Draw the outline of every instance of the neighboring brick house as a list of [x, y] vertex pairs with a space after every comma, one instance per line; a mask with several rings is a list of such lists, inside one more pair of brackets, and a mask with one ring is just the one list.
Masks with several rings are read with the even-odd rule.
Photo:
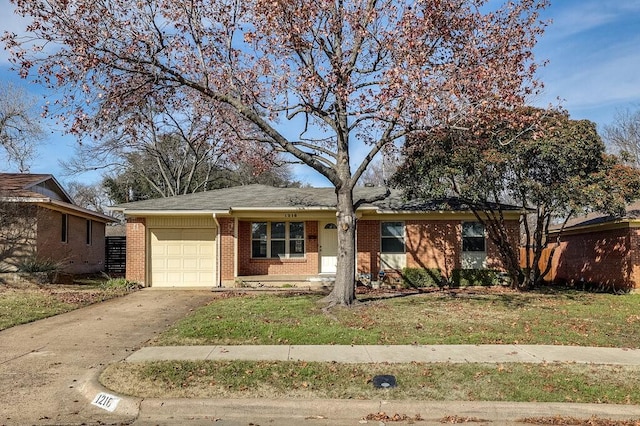
[[[609, 289], [613, 288], [627, 290], [640, 288], [640, 201], [628, 206], [624, 217], [619, 218], [598, 214], [594, 214], [572, 220], [560, 234], [559, 241], [553, 257], [550, 280], [577, 285], [593, 285]], [[558, 241], [558, 229], [550, 231], [549, 241]], [[547, 255], [556, 244], [554, 242], [546, 251]]]
[[9, 272], [19, 270], [29, 263], [58, 265], [60, 272], [75, 274], [99, 272], [103, 270], [105, 258], [105, 224], [113, 221], [111, 217], [76, 206], [71, 198], [52, 175], [44, 174], [16, 174], [0, 173], [0, 272]]
[[[113, 209], [124, 213], [127, 223], [127, 278], [155, 287], [233, 286], [236, 281], [310, 281], [335, 274], [337, 257], [336, 197], [334, 188], [277, 188], [261, 185], [249, 185], [173, 197], [122, 204]], [[463, 268], [477, 269], [482, 268], [503, 269], [496, 248], [486, 237], [482, 226], [465, 206], [455, 200], [409, 203], [404, 202], [399, 193], [394, 192], [384, 201], [361, 205], [357, 211], [357, 273], [375, 277], [381, 269], [393, 275], [405, 267], [422, 268], [439, 268], [445, 276], [451, 276], [452, 270]], [[504, 211], [515, 248], [519, 243], [519, 209], [514, 208]], [[372, 199], [382, 188], [355, 188], [355, 199]]]

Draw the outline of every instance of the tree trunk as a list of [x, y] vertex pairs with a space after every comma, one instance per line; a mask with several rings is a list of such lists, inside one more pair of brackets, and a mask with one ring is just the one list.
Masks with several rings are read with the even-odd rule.
[[333, 290], [325, 299], [331, 306], [339, 304], [347, 306], [352, 304], [355, 300], [355, 275], [356, 235], [356, 219], [353, 200], [353, 193], [351, 188], [337, 189], [337, 216], [338, 252], [336, 278]]

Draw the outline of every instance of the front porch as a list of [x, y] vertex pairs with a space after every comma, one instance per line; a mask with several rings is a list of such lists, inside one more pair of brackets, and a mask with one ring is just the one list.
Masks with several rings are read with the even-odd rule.
[[314, 289], [331, 288], [335, 281], [335, 275], [329, 274], [324, 274], [306, 275], [254, 275], [240, 276], [236, 278], [233, 287], [240, 288], [285, 288], [289, 287], [294, 288]]

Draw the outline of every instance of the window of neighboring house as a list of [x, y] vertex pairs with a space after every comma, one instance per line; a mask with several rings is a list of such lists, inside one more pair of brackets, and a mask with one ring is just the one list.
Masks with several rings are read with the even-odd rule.
[[381, 253], [405, 253], [405, 226], [404, 222], [395, 221], [393, 222], [381, 222]]
[[305, 251], [305, 241], [304, 222], [252, 222], [252, 258], [289, 258], [304, 257]]
[[91, 245], [92, 243], [92, 220], [86, 220], [86, 243], [87, 245]]
[[462, 248], [463, 252], [485, 252], [486, 248], [485, 235], [485, 229], [483, 224], [479, 222], [464, 222], [462, 225]]
[[61, 242], [65, 243], [68, 242], [68, 215], [66, 214], [62, 214], [61, 221]]

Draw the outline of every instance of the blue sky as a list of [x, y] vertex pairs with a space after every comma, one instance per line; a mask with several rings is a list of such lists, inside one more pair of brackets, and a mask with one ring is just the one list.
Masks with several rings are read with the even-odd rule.
[[[561, 104], [570, 114], [573, 119], [588, 119], [597, 123], [600, 128], [613, 122], [616, 112], [625, 109], [640, 109], [640, 0], [551, 0], [551, 5], [545, 12], [545, 17], [553, 20], [536, 47], [537, 59], [550, 61], [539, 73], [539, 77], [545, 84], [544, 92], [530, 101], [533, 105], [542, 106]], [[65, 177], [58, 162], [70, 155], [76, 142], [73, 138], [64, 135], [51, 123], [45, 121], [48, 137], [39, 148], [39, 155], [31, 169], [34, 173], [53, 173], [63, 183], [73, 180], [91, 182], [100, 179], [98, 174]], [[6, 52], [0, 50], [0, 81], [8, 81], [22, 85], [44, 103], [49, 95], [39, 87], [19, 79], [9, 68]], [[7, 30], [19, 33], [24, 29], [25, 22], [12, 13], [13, 7], [8, 0], [0, 0], [0, 32]], [[328, 186], [328, 181], [306, 167], [296, 167], [294, 171], [296, 178], [316, 186]], [[7, 170], [5, 165], [0, 170]]]

